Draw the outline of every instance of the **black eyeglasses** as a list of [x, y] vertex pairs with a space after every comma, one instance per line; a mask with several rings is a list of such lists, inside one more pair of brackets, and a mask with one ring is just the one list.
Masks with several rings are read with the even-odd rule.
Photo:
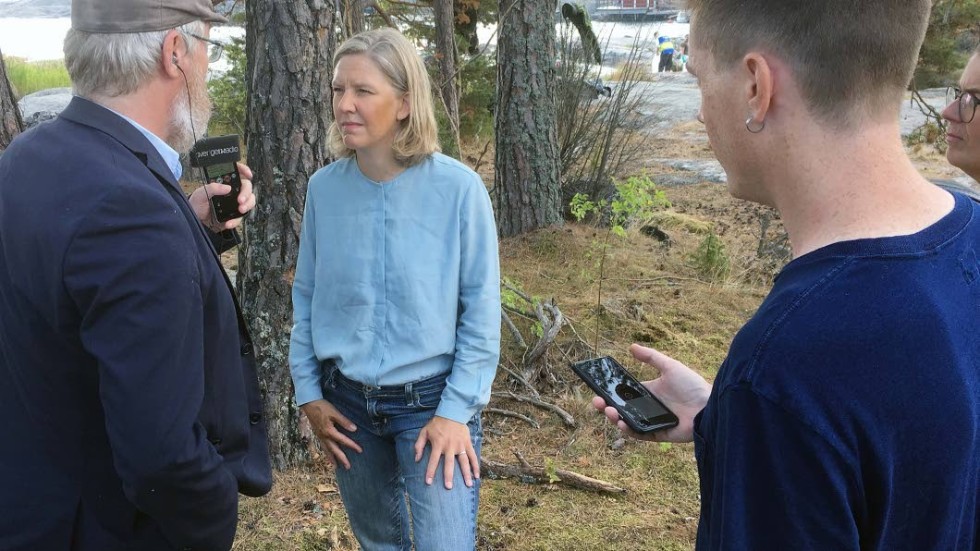
[[946, 95], [947, 105], [956, 101], [957, 105], [959, 118], [962, 123], [970, 123], [974, 118], [977, 106], [980, 101], [973, 92], [965, 92], [956, 87], [949, 87]]
[[196, 39], [206, 42], [208, 45], [208, 57], [209, 63], [213, 63], [219, 60], [222, 55], [224, 46], [220, 42], [207, 38], [191, 33], [186, 33], [190, 36]]

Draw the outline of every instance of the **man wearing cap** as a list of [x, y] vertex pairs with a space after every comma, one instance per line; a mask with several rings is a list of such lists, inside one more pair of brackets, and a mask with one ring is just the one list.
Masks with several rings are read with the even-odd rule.
[[[88, 551], [189, 549], [226, 550], [232, 546], [237, 520], [238, 494], [263, 495], [271, 487], [271, 471], [251, 340], [231, 285], [218, 260], [218, 232], [231, 234], [241, 219], [222, 224], [212, 219], [206, 193], [200, 188], [188, 200], [179, 189], [180, 157], [206, 129], [210, 108], [206, 86], [211, 24], [224, 22], [207, 0], [73, 0], [72, 27], [65, 41], [65, 58], [76, 96], [58, 118], [17, 137], [0, 161], [0, 444], [0, 550]], [[249, 169], [240, 164], [243, 180], [238, 209], [244, 213], [254, 206]], [[210, 195], [228, 193], [229, 186], [209, 183]]]

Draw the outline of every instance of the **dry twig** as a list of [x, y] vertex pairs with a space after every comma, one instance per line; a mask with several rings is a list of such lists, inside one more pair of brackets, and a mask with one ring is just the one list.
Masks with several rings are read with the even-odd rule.
[[524, 421], [534, 428], [539, 430], [540, 426], [539, 423], [531, 417], [510, 410], [486, 407], [483, 411], [486, 413], [490, 413], [507, 417], [515, 418]]
[[553, 482], [555, 478], [559, 479], [554, 482], [576, 488], [595, 492], [620, 495], [625, 494], [627, 490], [604, 481], [562, 469], [556, 469], [552, 472], [543, 467], [535, 467], [529, 464], [519, 452], [514, 451], [520, 465], [512, 465], [491, 460], [481, 457], [481, 472], [492, 478], [515, 478], [527, 483], [548, 484]]
[[540, 399], [540, 394], [534, 386], [519, 374], [513, 370], [501, 364], [499, 367], [506, 371], [512, 378], [523, 385], [530, 392], [533, 397]]
[[552, 412], [559, 416], [566, 425], [570, 427], [576, 427], [576, 423], [573, 416], [559, 406], [544, 401], [530, 396], [525, 396], [509, 392], [492, 392], [491, 397], [512, 399], [517, 401], [531, 404], [535, 406]]
[[522, 348], [526, 349], [527, 345], [520, 332], [507, 313], [506, 309], [502, 307], [501, 314], [502, 320], [511, 333], [513, 337]]

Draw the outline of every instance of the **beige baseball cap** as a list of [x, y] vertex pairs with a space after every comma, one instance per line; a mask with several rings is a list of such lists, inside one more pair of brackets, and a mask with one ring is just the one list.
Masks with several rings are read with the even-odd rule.
[[208, 0], [71, 0], [71, 13], [72, 29], [92, 33], [132, 33], [168, 30], [193, 21], [202, 21], [214, 24], [219, 23], [227, 23], [227, 19], [214, 11], [212, 2]]

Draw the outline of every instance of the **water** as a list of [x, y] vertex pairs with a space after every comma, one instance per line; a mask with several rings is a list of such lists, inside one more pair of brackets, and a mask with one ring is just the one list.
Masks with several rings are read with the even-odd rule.
[[[20, 57], [31, 61], [58, 59], [63, 59], [62, 44], [70, 25], [70, 18], [0, 18], [0, 51], [7, 57]], [[644, 48], [648, 49], [654, 46], [653, 34], [658, 31], [663, 35], [670, 36], [676, 39], [686, 36], [689, 31], [689, 24], [658, 22], [631, 23], [619, 22], [598, 22], [593, 22], [593, 28], [601, 44], [608, 45], [608, 51], [617, 54], [624, 54], [629, 51], [635, 37], [640, 36]], [[212, 30], [212, 36], [219, 40], [224, 40], [234, 36], [243, 36], [244, 29], [237, 27], [217, 27]], [[496, 45], [495, 25], [481, 25], [478, 30], [480, 41], [485, 44], [489, 41], [492, 46]], [[7, 2], [12, 0], [0, 0], [0, 3]]]
[[70, 26], [70, 18], [0, 18], [0, 51], [6, 57], [17, 57], [24, 58], [30, 61], [63, 59], [62, 47], [64, 38]]
[[[6, 57], [20, 57], [30, 61], [63, 59], [63, 42], [71, 23], [70, 18], [0, 18], [0, 51]], [[220, 41], [226, 41], [235, 36], [244, 36], [244, 28], [227, 26], [229, 27], [216, 27], [211, 30], [211, 37]], [[219, 64], [212, 68], [220, 71], [223, 67]]]
[[[633, 45], [634, 39], [639, 39], [641, 48], [646, 51], [650, 51], [655, 48], [656, 40], [652, 37], [658, 32], [663, 36], [668, 36], [676, 40], [688, 37], [690, 30], [690, 25], [685, 23], [661, 22], [628, 22], [592, 21], [592, 27], [601, 46], [614, 57], [620, 56], [628, 53]], [[478, 36], [481, 44], [489, 43], [493, 48], [496, 44], [496, 25], [478, 25]], [[556, 29], [561, 32], [560, 24]]]

